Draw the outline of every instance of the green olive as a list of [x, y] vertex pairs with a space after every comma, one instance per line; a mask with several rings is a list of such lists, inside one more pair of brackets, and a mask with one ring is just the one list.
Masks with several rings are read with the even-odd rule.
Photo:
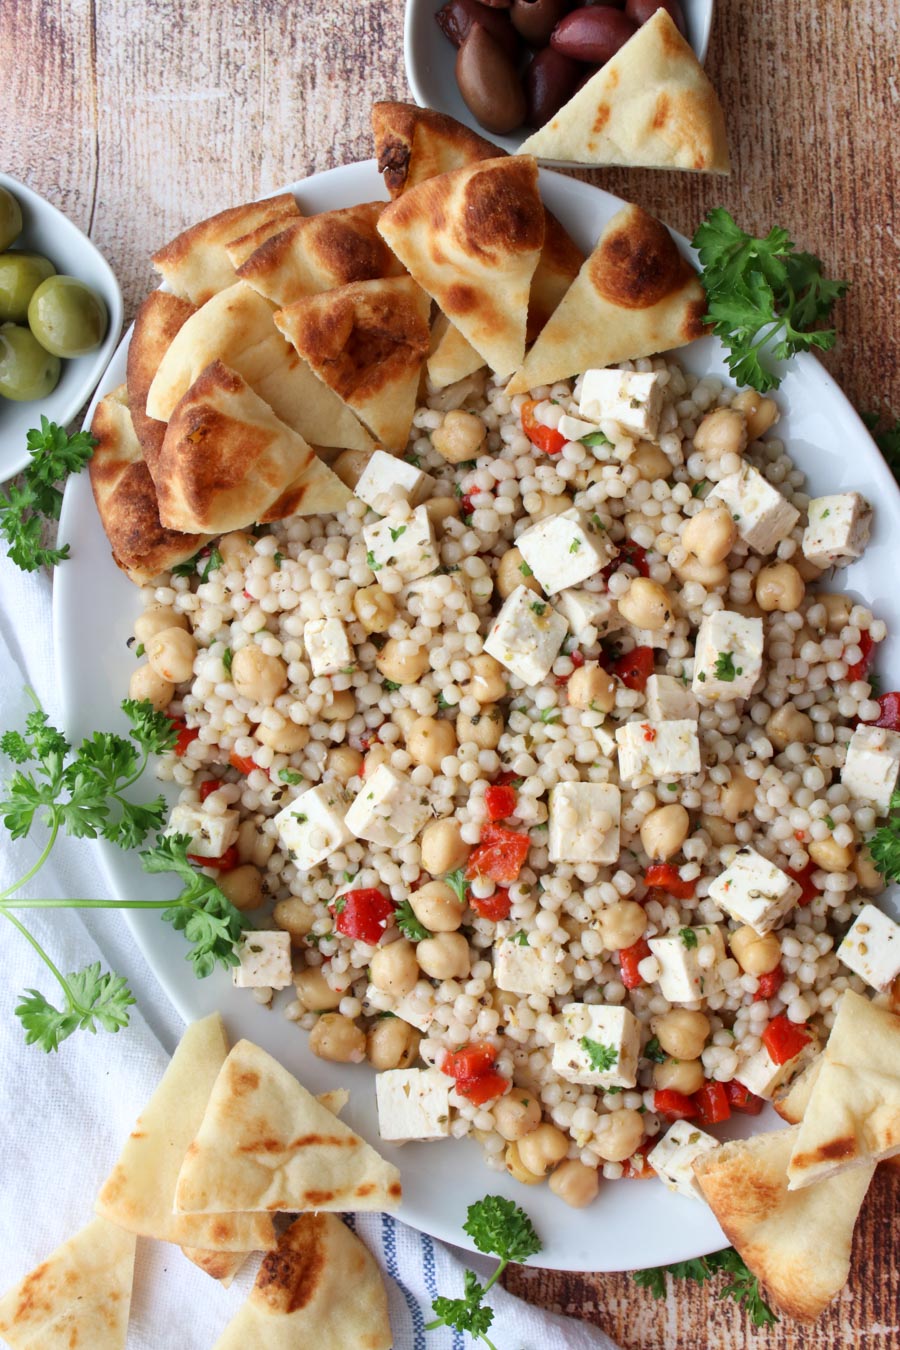
[[8, 249], [21, 232], [23, 225], [21, 209], [17, 200], [7, 189], [0, 187], [0, 251]]
[[48, 352], [60, 357], [77, 357], [94, 350], [102, 341], [107, 331], [108, 317], [106, 306], [101, 296], [86, 284], [71, 276], [60, 275], [48, 277], [35, 291], [28, 306], [28, 323], [35, 337]]
[[0, 327], [0, 396], [15, 401], [30, 401], [46, 397], [55, 388], [59, 378], [61, 366], [59, 358], [46, 352], [27, 327], [5, 324]]
[[41, 255], [29, 252], [10, 251], [0, 254], [0, 322], [25, 322], [30, 300], [41, 283], [55, 273], [55, 268], [49, 260]]

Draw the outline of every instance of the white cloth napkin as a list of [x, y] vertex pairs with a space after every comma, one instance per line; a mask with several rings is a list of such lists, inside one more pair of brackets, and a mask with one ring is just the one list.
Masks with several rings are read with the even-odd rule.
[[[120, 915], [114, 911], [23, 911], [21, 916], [65, 974], [97, 960], [125, 976], [137, 1000], [128, 1028], [114, 1035], [76, 1033], [52, 1056], [27, 1046], [13, 1009], [24, 988], [39, 987], [55, 1003], [58, 991], [52, 976], [23, 937], [0, 919], [3, 979], [0, 985], [0, 1292], [6, 1290], [92, 1217], [92, 1202], [133, 1123], [163, 1073], [184, 1026], [169, 1005]], [[128, 1350], [209, 1350], [252, 1286], [257, 1262], [248, 1263], [228, 1292], [194, 1267], [174, 1246], [139, 1240]], [[395, 1350], [463, 1350], [472, 1340], [448, 1329], [425, 1333], [434, 1295], [461, 1296], [466, 1264], [486, 1276], [493, 1268], [491, 1261], [452, 1250], [388, 1216], [359, 1214], [347, 1220], [376, 1257], [386, 1277]], [[50, 586], [45, 577], [21, 574], [0, 556], [0, 730], [22, 726], [30, 706], [23, 687], [30, 684], [51, 716], [58, 717], [50, 616]], [[616, 1350], [607, 1336], [584, 1325], [537, 1310], [495, 1287], [489, 1297], [496, 1316], [489, 1335], [499, 1350]], [[26, 890], [29, 895], [101, 897], [108, 893], [91, 844], [60, 838], [49, 862]], [[42, 831], [14, 844], [0, 826], [0, 891], [10, 886], [37, 859]], [[11, 767], [0, 755], [0, 781], [6, 781]]]

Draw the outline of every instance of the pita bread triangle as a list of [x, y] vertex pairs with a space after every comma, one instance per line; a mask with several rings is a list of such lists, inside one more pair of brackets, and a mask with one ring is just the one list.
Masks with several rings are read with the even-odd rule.
[[693, 1168], [703, 1195], [726, 1235], [752, 1272], [764, 1283], [769, 1300], [791, 1318], [814, 1321], [845, 1285], [849, 1272], [853, 1230], [874, 1171], [872, 1167], [855, 1169], [797, 1193], [787, 1189], [787, 1166], [800, 1129], [796, 1126], [727, 1143], [696, 1158]]
[[455, 383], [482, 368], [485, 363], [480, 355], [444, 315], [439, 314], [432, 331], [432, 350], [427, 363], [428, 377], [434, 387], [440, 389]]
[[703, 335], [706, 297], [697, 273], [680, 253], [667, 228], [637, 205], [626, 205], [609, 221], [589, 258], [505, 390], [512, 395], [579, 374], [590, 368], [603, 367], [676, 348]]
[[664, 9], [658, 9], [599, 71], [541, 128], [524, 141], [519, 151], [555, 161], [728, 173], [730, 166], [724, 118], [717, 95], [691, 47]]
[[302, 1214], [283, 1234], [276, 1249], [265, 1257], [250, 1296], [216, 1343], [214, 1350], [296, 1350], [300, 1347], [314, 1347], [318, 1350], [388, 1350], [394, 1344], [389, 1321], [385, 1286], [376, 1262], [365, 1246], [334, 1213]]
[[190, 227], [154, 254], [151, 261], [174, 294], [200, 307], [215, 294], [233, 284], [235, 280], [235, 268], [226, 250], [228, 244], [274, 218], [283, 218], [286, 214], [301, 215], [296, 202], [290, 193], [228, 209]]
[[201, 1123], [185, 1157], [176, 1186], [175, 1205], [179, 1214], [215, 1213], [233, 1211], [330, 1211], [395, 1209], [402, 1193], [398, 1171], [314, 1098], [288, 1071], [259, 1047], [242, 1040], [232, 1050], [221, 1069]]
[[788, 1170], [790, 1190], [803, 1188], [848, 1169], [866, 1166], [900, 1153], [900, 1017], [848, 989], [840, 1000], [834, 1022], [806, 1108]]
[[164, 355], [182, 326], [196, 310], [194, 306], [170, 293], [156, 290], [146, 298], [136, 315], [127, 357], [128, 401], [134, 426], [144, 459], [152, 474], [155, 468], [165, 432], [165, 423], [148, 416], [146, 410], [148, 392]]
[[233, 268], [237, 271], [245, 261], [269, 239], [287, 229], [291, 223], [303, 218], [293, 202], [293, 209], [288, 208], [266, 220], [246, 233], [226, 244], [225, 249]]
[[175, 1183], [186, 1151], [200, 1123], [210, 1094], [228, 1050], [223, 1024], [217, 1013], [188, 1026], [159, 1085], [138, 1119], [117, 1162], [98, 1195], [94, 1208], [99, 1215], [129, 1232], [163, 1241], [209, 1250], [241, 1253], [272, 1248], [276, 1239], [270, 1216], [256, 1214], [181, 1215], [173, 1213]]
[[0, 1335], [13, 1350], [125, 1350], [132, 1290], [136, 1237], [102, 1218], [96, 1218], [58, 1248], [15, 1287], [0, 1298]]
[[528, 157], [509, 157], [479, 162], [430, 179], [409, 190], [385, 209], [378, 223], [379, 231], [413, 276], [492, 369], [504, 375], [515, 369], [524, 354], [529, 291], [544, 239], [544, 211], [538, 194], [536, 161]]
[[420, 372], [430, 346], [429, 318], [431, 303], [428, 295], [408, 276], [355, 283], [299, 300], [276, 313], [274, 322], [317, 376], [345, 402], [385, 448], [400, 452], [406, 447], [415, 410]]

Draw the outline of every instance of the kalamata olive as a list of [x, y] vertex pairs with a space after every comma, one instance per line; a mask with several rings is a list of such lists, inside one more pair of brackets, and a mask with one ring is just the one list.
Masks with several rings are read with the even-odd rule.
[[476, 23], [471, 28], [457, 55], [456, 64], [456, 80], [465, 103], [481, 126], [494, 133], [508, 133], [523, 125], [526, 113], [525, 93], [513, 59], [500, 43], [480, 24]]
[[509, 13], [497, 8], [492, 8], [475, 0], [449, 0], [435, 16], [438, 26], [451, 43], [458, 48], [462, 45], [474, 23], [480, 24], [514, 57], [518, 50], [518, 36], [511, 25]]
[[545, 125], [570, 98], [584, 71], [583, 65], [547, 47], [537, 53], [525, 72], [524, 78], [527, 107], [526, 121], [530, 127], [539, 128]]
[[496, 9], [510, 9], [513, 0], [479, 0], [480, 3], [488, 7]]
[[583, 72], [573, 92], [573, 96], [581, 91], [581, 90], [593, 77], [601, 67], [585, 67], [580, 65], [580, 68]]
[[603, 64], [611, 58], [637, 30], [635, 22], [619, 11], [606, 6], [597, 5], [578, 9], [565, 16], [555, 28], [550, 38], [550, 45], [557, 51], [571, 58], [592, 64]]
[[686, 28], [681, 5], [678, 0], [627, 0], [625, 7], [625, 14], [638, 25], [642, 25], [660, 8], [665, 9], [673, 20], [682, 35], [686, 37]]
[[530, 46], [541, 47], [546, 45], [554, 28], [572, 7], [571, 0], [513, 0], [510, 16], [514, 27]]

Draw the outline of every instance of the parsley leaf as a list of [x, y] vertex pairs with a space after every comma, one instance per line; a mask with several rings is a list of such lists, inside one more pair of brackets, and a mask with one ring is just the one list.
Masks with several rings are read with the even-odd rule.
[[58, 485], [71, 474], [80, 472], [88, 462], [97, 443], [90, 433], [82, 431], [68, 436], [63, 428], [41, 415], [41, 428], [28, 430], [26, 441], [31, 461], [24, 471], [22, 484], [11, 484], [6, 494], [0, 493], [0, 530], [7, 542], [9, 559], [23, 571], [34, 571], [45, 565], [53, 566], [69, 557], [69, 546], [44, 548], [41, 539], [45, 521], [59, 521], [63, 494]]
[[719, 652], [715, 664], [714, 672], [716, 677], [723, 682], [733, 682], [738, 674], [742, 673], [742, 667], [735, 667], [733, 652]]
[[609, 439], [602, 431], [598, 431], [591, 432], [580, 438], [580, 443], [589, 447], [600, 447], [611, 444]]
[[453, 890], [459, 900], [460, 904], [464, 905], [468, 903], [468, 890], [469, 884], [465, 876], [464, 868], [460, 868], [444, 876], [443, 881], [447, 885]]
[[394, 921], [404, 937], [411, 941], [417, 942], [434, 936], [417, 918], [408, 899], [396, 906], [394, 913]]
[[701, 1284], [708, 1282], [721, 1272], [731, 1277], [718, 1294], [720, 1298], [728, 1297], [745, 1309], [755, 1326], [773, 1325], [779, 1320], [762, 1296], [757, 1277], [753, 1275], [740, 1255], [732, 1247], [703, 1257], [670, 1265], [633, 1272], [632, 1277], [636, 1284], [647, 1289], [657, 1300], [666, 1296], [666, 1273], [677, 1279], [689, 1279]]
[[697, 935], [693, 928], [689, 927], [682, 927], [679, 931], [679, 936], [685, 949], [695, 949], [698, 945], [698, 940]]
[[900, 880], [900, 791], [895, 791], [891, 798], [887, 819], [869, 839], [869, 848], [874, 864], [886, 881]]
[[591, 1066], [596, 1072], [605, 1072], [614, 1067], [618, 1060], [618, 1053], [612, 1044], [604, 1044], [583, 1035], [578, 1043], [587, 1056]]
[[175, 872], [185, 884], [178, 897], [163, 910], [162, 918], [185, 935], [192, 948], [187, 955], [198, 978], [206, 978], [219, 964], [227, 969], [240, 963], [236, 949], [247, 926], [247, 920], [231, 903], [213, 880], [196, 869], [186, 855], [191, 842], [188, 835], [175, 834], [159, 836], [155, 847], [140, 853], [142, 866], [148, 873]]
[[200, 578], [202, 582], [207, 582], [211, 571], [220, 569], [223, 565], [223, 558], [218, 548], [214, 547], [206, 554], [201, 551], [200, 558], [205, 560], [205, 564], [200, 574]]
[[98, 1023], [105, 1031], [114, 1032], [129, 1024], [128, 1007], [136, 1003], [123, 977], [109, 972], [102, 973], [99, 962], [64, 977], [68, 995], [66, 1008], [57, 1009], [37, 990], [27, 989], [14, 1010], [24, 1029], [26, 1044], [39, 1044], [45, 1052], [57, 1051], [61, 1042], [80, 1029], [96, 1033]]
[[643, 1053], [643, 1057], [655, 1063], [664, 1063], [667, 1056], [661, 1047], [658, 1039], [654, 1035], [647, 1043], [644, 1048]]

